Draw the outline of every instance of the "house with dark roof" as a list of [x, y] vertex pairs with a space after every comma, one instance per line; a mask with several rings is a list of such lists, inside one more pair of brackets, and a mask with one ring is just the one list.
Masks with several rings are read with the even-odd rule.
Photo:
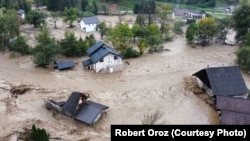
[[179, 17], [186, 19], [201, 19], [206, 17], [206, 14], [202, 12], [187, 10], [189, 9], [180, 9], [176, 8], [172, 10], [172, 19], [176, 19], [174, 18]]
[[87, 50], [87, 54], [89, 57], [89, 59], [83, 61], [82, 63], [85, 69], [93, 70], [95, 72], [108, 73], [106, 72], [112, 73], [110, 72], [122, 71], [123, 69], [123, 63], [122, 56], [113, 48], [109, 46], [108, 46], [101, 41], [99, 41], [96, 43]]
[[224, 96], [216, 96], [215, 99], [215, 106], [220, 116], [220, 122], [221, 124], [230, 125], [243, 125], [250, 124], [250, 99], [239, 98]]
[[45, 107], [49, 110], [53, 110], [75, 119], [76, 120], [87, 124], [91, 126], [93, 126], [96, 122], [100, 120], [103, 114], [109, 107], [99, 103], [89, 100], [89, 96], [85, 95], [84, 93], [76, 92], [72, 92], [67, 101], [57, 102], [51, 99], [45, 100]]
[[245, 98], [247, 97], [248, 89], [242, 76], [240, 68], [237, 66], [225, 66], [221, 67], [210, 67], [200, 70], [192, 75], [196, 77], [200, 87], [204, 88], [211, 97], [218, 96], [218, 95], [223, 96], [241, 97]]
[[19, 9], [18, 11], [17, 9], [17, 14], [19, 18], [20, 21], [23, 21], [25, 18], [25, 11], [23, 9]]
[[100, 21], [98, 17], [96, 16], [92, 16], [90, 17], [86, 17], [82, 18], [80, 22], [80, 26], [81, 30], [83, 30], [85, 32], [90, 32], [97, 31], [97, 27], [96, 27], [99, 22], [100, 24]]

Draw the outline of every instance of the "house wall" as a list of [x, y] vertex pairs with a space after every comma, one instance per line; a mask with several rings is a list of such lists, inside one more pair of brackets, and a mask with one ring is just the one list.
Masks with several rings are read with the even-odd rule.
[[87, 24], [86, 24], [81, 20], [80, 24], [81, 30], [83, 30], [85, 32], [91, 32], [96, 31], [96, 29], [97, 23]]
[[114, 59], [115, 54], [114, 56], [113, 54], [109, 54], [103, 58], [103, 62], [100, 62], [100, 61], [95, 64], [94, 67], [95, 72], [105, 72], [114, 71], [118, 71], [121, 69], [116, 69], [117, 67], [115, 66], [119, 66], [123, 65], [123, 62], [121, 57], [117, 56], [117, 59]]

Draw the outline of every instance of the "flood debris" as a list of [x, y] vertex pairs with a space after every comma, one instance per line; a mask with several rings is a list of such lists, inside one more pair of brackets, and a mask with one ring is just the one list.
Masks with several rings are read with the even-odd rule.
[[10, 90], [11, 94], [16, 95], [20, 95], [26, 93], [28, 91], [32, 90], [31, 85], [22, 84], [17, 86], [12, 86], [12, 88]]

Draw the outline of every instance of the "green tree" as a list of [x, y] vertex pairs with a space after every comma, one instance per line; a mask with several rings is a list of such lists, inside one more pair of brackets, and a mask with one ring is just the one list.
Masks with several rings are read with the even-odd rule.
[[171, 9], [172, 9], [170, 5], [168, 4], [163, 3], [163, 4], [158, 5], [157, 9], [156, 10], [157, 15], [159, 20], [160, 26], [160, 28], [162, 39], [168, 40], [166, 39], [169, 38], [170, 27], [168, 23], [169, 19], [168, 20], [168, 16], [167, 16]]
[[144, 40], [140, 40], [138, 44], [138, 46], [140, 54], [141, 55], [145, 52], [148, 47], [146, 41]]
[[188, 44], [193, 44], [198, 35], [198, 25], [196, 23], [192, 23], [187, 27], [186, 31], [185, 36], [188, 42]]
[[1, 51], [4, 47], [8, 47], [10, 39], [12, 39], [19, 36], [20, 32], [19, 25], [20, 27], [20, 21], [19, 23], [18, 17], [15, 10], [7, 10], [2, 14], [4, 15], [0, 15], [0, 47]]
[[59, 20], [59, 16], [60, 18], [62, 14], [60, 11], [55, 11], [53, 12], [52, 10], [51, 14], [50, 14], [53, 19], [54, 24], [54, 28], [57, 29], [57, 21]]
[[36, 38], [36, 39], [38, 42], [38, 43], [33, 49], [33, 55], [32, 59], [34, 63], [37, 67], [41, 67], [45, 68], [46, 67], [54, 61], [56, 56], [59, 52], [59, 46], [56, 42], [54, 38], [51, 37], [51, 34], [49, 30], [46, 26], [44, 26], [41, 28], [41, 32]]
[[228, 31], [231, 27], [232, 29], [233, 24], [232, 19], [231, 17], [228, 17], [220, 20], [216, 20], [218, 21], [218, 26], [216, 40], [218, 42], [222, 42], [220, 43], [226, 44], [226, 42], [225, 42], [227, 38], [226, 37], [228, 33]]
[[237, 57], [237, 63], [239, 64], [240, 68], [246, 71], [250, 71], [250, 55], [249, 57], [250, 51], [250, 46], [245, 46], [241, 47], [236, 53]]
[[93, 34], [89, 34], [91, 35], [85, 37], [85, 39], [88, 43], [89, 47], [95, 44], [96, 42], [96, 40]]
[[176, 21], [174, 24], [173, 28], [173, 32], [176, 34], [182, 35], [183, 33], [183, 28], [182, 30], [183, 24], [183, 22], [181, 21]]
[[21, 53], [21, 55], [30, 54], [31, 52], [31, 48], [27, 43], [27, 39], [23, 36], [18, 36], [16, 39], [10, 42], [10, 47], [9, 47], [11, 51], [15, 51]]
[[107, 32], [109, 29], [106, 24], [105, 22], [100, 22], [102, 23], [97, 24], [97, 27], [100, 33], [101, 37], [102, 40], [103, 38], [103, 37]]
[[93, 0], [87, 5], [86, 10], [87, 11], [91, 13], [96, 14], [97, 14], [98, 10], [98, 8], [97, 4], [95, 0]]
[[64, 18], [63, 16], [63, 21], [67, 23], [68, 21], [69, 23], [69, 27], [72, 28], [74, 27], [73, 24], [74, 21], [77, 20], [77, 19], [79, 15], [79, 10], [76, 8], [72, 7], [70, 8], [65, 8], [65, 10], [63, 13]]
[[27, 21], [31, 24], [33, 24], [34, 28], [36, 28], [40, 27], [45, 23], [45, 19], [47, 15], [44, 13], [40, 11], [35, 10], [31, 10], [27, 15], [26, 17]]
[[234, 21], [234, 28], [237, 33], [236, 36], [236, 38], [238, 41], [242, 40], [242, 36], [243, 38], [245, 34], [246, 35], [250, 28], [250, 3], [249, 5], [246, 1], [246, 3], [242, 3], [239, 8], [238, 7], [232, 17]]
[[37, 128], [33, 123], [31, 131], [31, 138], [36, 141], [49, 141], [49, 135], [46, 131], [46, 130], [42, 128], [43, 129], [39, 128]]
[[81, 7], [82, 11], [86, 11], [86, 9], [88, 5], [88, 0], [81, 0]]
[[152, 24], [148, 26], [146, 30], [146, 34], [148, 35], [145, 40], [146, 40], [147, 44], [149, 47], [149, 52], [158, 52], [163, 50], [163, 46], [160, 45], [162, 42], [161, 34], [159, 28], [156, 24]]
[[216, 35], [217, 31], [217, 25], [214, 18], [205, 18], [201, 19], [198, 23], [198, 37], [200, 41], [200, 43], [204, 46], [206, 46], [213, 38]]
[[116, 26], [112, 29], [111, 29], [107, 32], [106, 39], [108, 41], [110, 41], [115, 48], [121, 51], [124, 50], [129, 47], [130, 44], [133, 37], [133, 33], [131, 29], [130, 29], [128, 24], [126, 23], [122, 24], [120, 24]]
[[53, 11], [64, 11], [65, 8], [76, 7], [78, 0], [47, 0], [46, 5], [48, 10]]
[[87, 40], [83, 40], [81, 37], [78, 41], [78, 46], [80, 50], [81, 54], [81, 55], [85, 55], [87, 50], [90, 46], [89, 45], [89, 41]]
[[241, 45], [242, 46], [250, 46], [250, 32], [248, 32], [243, 38]]
[[135, 43], [136, 41], [136, 37], [144, 37], [145, 33], [145, 28], [140, 26], [139, 24], [134, 24], [131, 30], [132, 30], [134, 41]]
[[146, 18], [143, 16], [139, 14], [139, 15], [136, 16], [136, 19], [135, 24], [137, 24], [141, 26], [142, 27], [146, 25], [145, 20], [146, 22]]
[[131, 47], [126, 48], [125, 50], [121, 51], [121, 55], [125, 58], [135, 58], [141, 55], [140, 54], [137, 50], [136, 50]]
[[66, 31], [64, 35], [64, 39], [62, 40], [60, 44], [62, 53], [64, 55], [67, 57], [73, 57], [80, 56], [81, 54], [80, 48], [78, 46], [79, 44], [73, 32], [67, 31]]
[[104, 3], [102, 4], [101, 5], [101, 9], [104, 13], [104, 15], [108, 15], [109, 9], [108, 10], [108, 5]]

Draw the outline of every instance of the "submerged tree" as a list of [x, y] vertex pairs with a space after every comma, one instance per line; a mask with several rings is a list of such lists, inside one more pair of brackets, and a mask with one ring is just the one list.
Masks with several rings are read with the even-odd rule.
[[26, 18], [29, 23], [34, 25], [35, 28], [39, 27], [43, 27], [41, 26], [45, 23], [45, 19], [47, 15], [44, 13], [40, 11], [35, 10], [31, 10], [27, 15]]
[[107, 32], [109, 29], [107, 26], [108, 25], [104, 22], [100, 22], [102, 23], [97, 24], [97, 27], [100, 33], [101, 37], [102, 40], [103, 38], [103, 37]]
[[206, 46], [213, 38], [216, 34], [217, 30], [217, 25], [214, 18], [205, 18], [201, 19], [198, 23], [198, 37], [202, 46]]
[[198, 27], [196, 23], [192, 23], [187, 27], [186, 31], [185, 36], [188, 42], [188, 44], [193, 44], [196, 38], [197, 38], [198, 32]]
[[41, 28], [41, 32], [36, 38], [36, 39], [38, 42], [38, 44], [34, 47], [33, 52], [33, 57], [32, 59], [34, 63], [35, 63], [37, 67], [41, 67], [45, 68], [46, 67], [53, 62], [56, 56], [59, 52], [59, 46], [56, 42], [54, 38], [51, 37], [51, 34], [49, 30], [46, 26], [44, 26]]
[[68, 57], [73, 57], [80, 56], [81, 54], [80, 47], [79, 49], [78, 44], [79, 46], [78, 41], [75, 36], [73, 32], [66, 31], [64, 35], [64, 38], [60, 44], [61, 48], [62, 54]]

